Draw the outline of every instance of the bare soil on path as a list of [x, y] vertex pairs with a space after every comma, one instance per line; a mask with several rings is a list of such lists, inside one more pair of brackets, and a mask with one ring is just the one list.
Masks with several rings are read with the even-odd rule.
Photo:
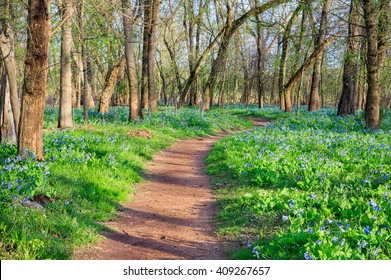
[[118, 259], [149, 260], [147, 259], [161, 260], [188, 259], [192, 260], [203, 259], [223, 259], [223, 247], [218, 244], [214, 234], [212, 219], [215, 214], [214, 201], [208, 176], [204, 172], [205, 165], [204, 161], [214, 143], [227, 134], [220, 134], [215, 136], [178, 141], [169, 148], [156, 155], [146, 168], [145, 181], [137, 186], [135, 193], [130, 202], [124, 204], [119, 214], [119, 218], [106, 224], [112, 231], [103, 233], [104, 238], [102, 242], [86, 249], [81, 250], [75, 253], [73, 259], [111, 260]]
[[[211, 188], [209, 178], [204, 171], [206, 157], [212, 148], [214, 143], [228, 134], [223, 134], [202, 138], [189, 139], [176, 142], [169, 148], [156, 155], [152, 161], [148, 163], [144, 177], [145, 181], [137, 186], [135, 193], [129, 202], [123, 204], [118, 218], [105, 224], [113, 231], [103, 232], [104, 239], [99, 243], [89, 248], [75, 252], [73, 259], [108, 260], [209, 260], [223, 259], [225, 250], [230, 245], [216, 239], [212, 220], [216, 213], [215, 202]], [[256, 119], [250, 119], [255, 126], [265, 125], [265, 120]]]

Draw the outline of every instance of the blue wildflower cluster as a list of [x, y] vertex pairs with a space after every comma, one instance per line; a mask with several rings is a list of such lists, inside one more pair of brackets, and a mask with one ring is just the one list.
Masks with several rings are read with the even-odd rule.
[[[391, 245], [386, 240], [390, 237], [391, 211], [391, 135], [390, 127], [384, 127], [378, 131], [366, 130], [362, 121], [362, 116], [343, 118], [337, 117], [334, 110], [325, 109], [313, 113], [303, 112], [301, 117], [289, 116], [266, 127], [261, 127], [248, 132], [236, 135], [222, 141], [216, 147], [223, 155], [214, 161], [210, 166], [224, 168], [234, 178], [254, 189], [253, 197], [254, 207], [247, 206], [251, 202], [243, 198], [245, 209], [260, 220], [276, 217], [269, 225], [282, 224], [275, 232], [273, 241], [263, 244], [260, 250], [269, 252], [270, 258], [284, 258], [282, 254], [276, 252], [286, 247], [286, 255], [298, 252], [291, 258], [297, 258], [305, 252], [304, 259], [352, 259], [391, 258]], [[303, 251], [297, 250], [294, 244], [299, 244]], [[384, 123], [389, 123], [391, 116], [387, 116]], [[265, 232], [268, 225], [259, 225]]]
[[[46, 162], [37, 162], [34, 154], [26, 150], [23, 158], [17, 154], [15, 157], [16, 149], [14, 146], [3, 144], [0, 151], [1, 158], [0, 159], [1, 163], [0, 176], [0, 197], [1, 199], [0, 203], [16, 205], [28, 199], [36, 192], [37, 188], [42, 188], [46, 182], [47, 177], [50, 174], [48, 166]], [[11, 154], [6, 152], [12, 152]]]

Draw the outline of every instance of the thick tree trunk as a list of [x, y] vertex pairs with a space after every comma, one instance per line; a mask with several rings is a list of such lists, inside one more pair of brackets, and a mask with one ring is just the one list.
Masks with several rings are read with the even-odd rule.
[[347, 48], [345, 56], [343, 76], [342, 94], [338, 106], [337, 115], [355, 115], [355, 100], [357, 93], [357, 80], [359, 76], [358, 59], [358, 54], [360, 43], [360, 37], [359, 39], [360, 31], [360, 20], [361, 16], [358, 9], [358, 3], [356, 3], [356, 0], [351, 0], [350, 14], [349, 19], [349, 24], [348, 37]]
[[365, 23], [367, 34], [367, 82], [368, 86], [365, 110], [365, 119], [367, 127], [375, 129], [379, 128], [380, 124], [380, 104], [379, 69], [380, 70], [378, 56], [379, 58], [378, 45], [378, 36], [377, 15], [375, 6], [372, 0], [363, 0], [363, 4]]
[[[320, 109], [319, 99], [320, 93], [321, 68], [323, 54], [321, 54], [315, 58], [311, 85], [310, 98], [309, 102], [308, 111], [315, 111]], [[327, 16], [331, 6], [332, 0], [325, 0], [321, 15], [319, 31], [317, 38], [315, 40], [315, 50], [322, 44], [326, 37], [327, 21]]]
[[16, 144], [16, 133], [10, 99], [10, 89], [7, 74], [5, 68], [1, 69], [0, 70], [0, 111], [0, 142], [6, 142]]
[[110, 104], [110, 101], [114, 93], [115, 88], [117, 84], [122, 69], [126, 61], [126, 57], [122, 57], [119, 61], [111, 70], [107, 75], [106, 79], [105, 88], [101, 95], [100, 99], [99, 110], [100, 113], [108, 113]]
[[50, 21], [50, 12], [51, 0], [30, 0], [28, 4], [28, 26], [27, 49], [25, 63], [25, 72], [20, 123], [18, 139], [18, 151], [23, 157], [27, 153], [26, 149], [34, 153], [37, 160], [44, 160], [43, 143], [43, 119], [45, 100], [47, 89], [48, 57], [51, 28]]
[[141, 109], [139, 97], [138, 85], [136, 65], [135, 59], [134, 46], [134, 20], [133, 13], [131, 7], [131, 0], [122, 0], [123, 14], [123, 19], [125, 42], [125, 52], [127, 72], [127, 77], [129, 85], [129, 120], [141, 118]]
[[71, 70], [72, 63], [71, 59], [72, 37], [72, 20], [73, 12], [72, 1], [66, 0], [65, 3], [59, 0], [59, 7], [61, 11], [61, 16], [64, 23], [62, 27], [61, 57], [60, 90], [60, 106], [58, 123], [58, 127], [62, 129], [69, 128], [73, 127], [72, 112], [72, 68]]
[[7, 74], [10, 91], [10, 96], [12, 111], [14, 118], [14, 126], [16, 129], [16, 133], [18, 133], [17, 128], [19, 127], [20, 113], [20, 103], [18, 93], [17, 82], [15, 61], [14, 48], [14, 36], [13, 31], [10, 25], [4, 23], [0, 25], [0, 48], [2, 55], [2, 60], [5, 66]]

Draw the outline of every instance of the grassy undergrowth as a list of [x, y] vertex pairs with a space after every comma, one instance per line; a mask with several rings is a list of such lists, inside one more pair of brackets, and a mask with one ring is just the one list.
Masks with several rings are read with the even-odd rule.
[[[97, 240], [99, 232], [104, 229], [102, 222], [114, 217], [120, 203], [128, 198], [133, 189], [134, 184], [141, 181], [141, 172], [146, 161], [151, 159], [154, 153], [169, 145], [175, 140], [188, 137], [212, 134], [221, 130], [233, 130], [251, 127], [251, 123], [230, 115], [215, 111], [207, 112], [202, 118], [196, 110], [186, 109], [175, 112], [169, 109], [162, 109], [157, 114], [147, 115], [143, 121], [127, 123], [127, 108], [115, 108], [105, 115], [91, 112], [89, 126], [83, 125], [83, 113], [77, 109], [74, 113], [75, 129], [60, 131], [56, 129], [58, 109], [47, 109], [45, 113], [45, 126], [44, 145], [46, 161], [36, 162], [33, 153], [26, 159], [22, 159], [16, 155], [16, 147], [12, 145], [0, 144], [0, 161], [2, 165], [0, 172], [1, 183], [0, 192], [0, 259], [69, 259], [75, 248]], [[41, 208], [25, 206], [33, 199], [42, 196], [48, 197], [52, 200]], [[127, 136], [130, 131], [147, 129], [152, 135], [152, 139]]]
[[391, 112], [383, 112], [382, 129], [377, 131], [366, 130], [361, 115], [345, 118], [337, 117], [334, 110], [321, 110], [314, 113], [303, 112], [299, 117], [294, 115], [284, 116], [268, 126], [222, 139], [215, 147], [208, 159], [208, 172], [215, 177], [215, 188], [219, 201], [219, 214], [217, 218], [220, 237], [238, 241], [243, 244], [241, 249], [230, 252], [229, 258], [240, 259], [386, 259], [391, 258], [391, 131]]

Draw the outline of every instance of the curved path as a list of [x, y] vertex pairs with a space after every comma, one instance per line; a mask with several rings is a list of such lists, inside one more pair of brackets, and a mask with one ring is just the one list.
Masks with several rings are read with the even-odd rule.
[[215, 213], [214, 206], [215, 201], [211, 192], [209, 178], [204, 172], [204, 160], [215, 142], [225, 135], [221, 134], [216, 136], [178, 141], [169, 148], [156, 155], [146, 168], [145, 182], [137, 186], [135, 194], [131, 201], [124, 204], [117, 220], [105, 224], [114, 231], [102, 233], [105, 237], [102, 242], [86, 250], [75, 252], [74, 259], [133, 259], [137, 260], [156, 259], [162, 260], [167, 259], [221, 259], [223, 250], [215, 238], [211, 221]]

